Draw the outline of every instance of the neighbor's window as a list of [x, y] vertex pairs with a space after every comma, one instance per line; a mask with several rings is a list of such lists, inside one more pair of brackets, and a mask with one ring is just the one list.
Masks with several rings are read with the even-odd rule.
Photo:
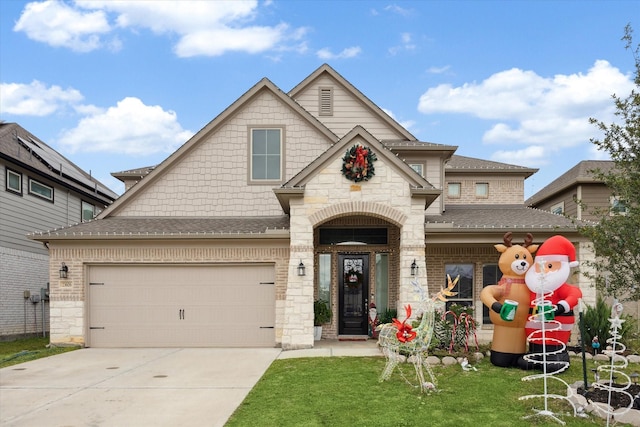
[[550, 211], [555, 214], [560, 214], [560, 215], [564, 214], [564, 202], [560, 202], [556, 204], [551, 206]]
[[477, 198], [488, 198], [489, 194], [489, 184], [487, 183], [476, 183], [476, 190], [475, 194]]
[[96, 213], [96, 209], [94, 205], [84, 201], [82, 201], [82, 222], [90, 221], [94, 218]]
[[461, 183], [449, 183], [447, 184], [448, 192], [448, 197], [453, 198], [460, 198], [461, 194]]
[[449, 298], [446, 304], [446, 309], [448, 310], [451, 304], [455, 304], [465, 306], [469, 306], [473, 307], [473, 264], [445, 264], [445, 274], [444, 283], [447, 287], [447, 276], [448, 274], [453, 282], [459, 275], [459, 281], [456, 287], [452, 290], [458, 294], [453, 297]]
[[53, 187], [44, 184], [33, 179], [29, 179], [29, 194], [37, 196], [47, 200], [53, 202], [54, 194]]
[[12, 192], [22, 195], [22, 174], [18, 172], [8, 169], [6, 169], [6, 190]]
[[279, 181], [283, 178], [281, 172], [282, 166], [282, 150], [281, 129], [251, 129], [251, 181]]
[[[499, 268], [498, 264], [488, 264], [483, 266], [483, 288], [487, 286], [497, 284], [502, 277], [502, 273]], [[492, 324], [489, 315], [489, 308], [483, 304], [483, 324]]]
[[610, 211], [611, 215], [626, 215], [628, 211], [628, 208], [624, 202], [624, 201], [619, 199], [618, 197], [612, 196], [610, 202], [611, 209]]
[[420, 176], [424, 177], [424, 165], [419, 163], [417, 164], [410, 164], [410, 167], [416, 171]]
[[331, 303], [331, 253], [321, 253], [318, 257], [318, 299], [320, 299]]

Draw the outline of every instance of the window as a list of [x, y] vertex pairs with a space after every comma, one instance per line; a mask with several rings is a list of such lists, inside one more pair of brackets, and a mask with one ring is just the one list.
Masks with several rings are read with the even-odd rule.
[[95, 207], [94, 205], [84, 201], [82, 201], [82, 222], [85, 222], [90, 221], [95, 217], [96, 211]]
[[624, 201], [619, 199], [618, 197], [612, 196], [610, 202], [611, 209], [610, 212], [611, 215], [626, 215], [628, 211], [628, 208], [624, 202]]
[[6, 169], [6, 190], [12, 192], [22, 195], [22, 174], [18, 172], [14, 171], [10, 169]]
[[331, 303], [331, 253], [320, 253], [318, 259], [318, 293], [317, 298]]
[[282, 166], [282, 152], [281, 129], [251, 129], [251, 181], [278, 181], [282, 180], [282, 176], [281, 172]]
[[488, 198], [489, 194], [489, 184], [487, 183], [476, 183], [476, 193], [475, 191], [476, 198]]
[[[502, 277], [502, 273], [499, 268], [498, 264], [488, 264], [483, 266], [483, 287], [497, 284]], [[489, 308], [483, 304], [483, 324], [492, 324], [489, 315]]]
[[385, 253], [376, 253], [375, 257], [376, 261], [375, 272], [376, 276], [375, 279], [376, 285], [375, 301], [377, 313], [380, 315], [386, 312], [389, 308], [388, 300], [389, 260], [389, 254]]
[[416, 171], [420, 176], [424, 177], [424, 165], [419, 163], [417, 164], [410, 164], [410, 167]]
[[550, 210], [552, 213], [561, 215], [564, 214], [564, 202], [560, 202], [556, 204], [551, 206]]
[[461, 183], [448, 183], [447, 187], [448, 189], [448, 196], [451, 198], [460, 198], [461, 192]]
[[446, 304], [447, 311], [452, 303], [464, 306], [469, 306], [473, 307], [473, 264], [446, 264], [445, 267], [444, 287], [448, 286], [447, 279], [447, 275], [449, 275], [453, 281], [458, 275], [460, 278], [457, 286], [453, 291], [458, 293], [457, 295], [449, 299]]
[[333, 89], [330, 87], [319, 87], [319, 115], [324, 116], [329, 116], [333, 115]]
[[40, 197], [49, 201], [53, 202], [54, 196], [54, 192], [53, 188], [49, 186], [35, 180], [29, 178], [29, 194], [36, 195], [34, 196]]

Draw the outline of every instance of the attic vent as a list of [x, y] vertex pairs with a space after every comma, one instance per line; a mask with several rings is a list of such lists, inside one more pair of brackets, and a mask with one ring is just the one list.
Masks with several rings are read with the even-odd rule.
[[329, 116], [333, 115], [333, 88], [329, 87], [319, 87], [319, 115], [324, 116]]

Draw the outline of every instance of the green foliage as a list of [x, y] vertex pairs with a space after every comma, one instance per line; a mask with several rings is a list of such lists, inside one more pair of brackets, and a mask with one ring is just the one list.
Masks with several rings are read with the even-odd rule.
[[464, 351], [468, 345], [470, 350], [472, 343], [475, 350], [475, 341], [473, 338], [473, 333], [477, 325], [473, 318], [473, 307], [460, 305], [452, 303], [446, 313], [436, 312], [434, 331], [431, 348], [434, 349], [447, 350], [452, 353]]
[[390, 323], [394, 320], [393, 319], [397, 317], [397, 310], [393, 309], [388, 309], [383, 312], [384, 313], [379, 313], [378, 316], [379, 324], [383, 324]]
[[[610, 329], [611, 325], [609, 321], [611, 317], [611, 305], [608, 305], [604, 299], [598, 296], [595, 306], [588, 306], [583, 315], [584, 328], [585, 332], [585, 342], [587, 350], [591, 349], [591, 343], [595, 335], [599, 337], [600, 346], [599, 353], [607, 347], [607, 340], [611, 338]], [[635, 336], [633, 332], [637, 330], [637, 320], [631, 316], [623, 313], [621, 317], [624, 322], [619, 330], [620, 342], [626, 345], [628, 350], [632, 350]]]
[[332, 313], [328, 302], [324, 300], [316, 300], [314, 303], [314, 326], [320, 326], [330, 322], [332, 318]]
[[623, 39], [626, 43], [626, 49], [631, 51], [635, 61], [635, 88], [627, 97], [623, 98], [613, 95], [617, 119], [616, 123], [607, 124], [592, 118], [590, 122], [595, 125], [604, 135], [603, 139], [592, 138], [591, 142], [601, 151], [608, 153], [614, 163], [614, 168], [608, 171], [597, 170], [591, 171], [595, 179], [602, 181], [625, 206], [628, 211], [624, 215], [612, 213], [608, 210], [589, 210], [600, 219], [596, 225], [577, 224], [579, 232], [593, 243], [598, 260], [592, 261], [584, 261], [583, 265], [595, 268], [596, 274], [583, 273], [594, 281], [598, 289], [606, 295], [615, 296], [622, 300], [638, 301], [640, 297], [640, 241], [637, 237], [640, 229], [640, 205], [637, 198], [640, 193], [640, 44], [633, 49], [632, 28], [627, 24]]

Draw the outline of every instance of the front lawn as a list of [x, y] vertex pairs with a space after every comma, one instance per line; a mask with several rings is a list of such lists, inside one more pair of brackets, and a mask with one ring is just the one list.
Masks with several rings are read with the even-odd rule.
[[30, 338], [22, 339], [12, 341], [0, 342], [0, 368], [6, 367], [37, 359], [54, 355], [74, 350], [80, 348], [75, 346], [63, 347], [54, 347], [48, 348], [49, 338], [45, 337], [34, 337]]
[[[390, 380], [380, 383], [378, 378], [385, 364], [384, 358], [368, 357], [331, 357], [276, 360], [229, 420], [225, 427], [246, 426], [378, 426], [382, 427], [417, 426], [503, 426], [507, 427], [556, 426], [560, 424], [548, 417], [537, 416], [523, 420], [523, 416], [534, 414], [534, 409], [545, 409], [545, 401], [541, 398], [521, 401], [519, 397], [543, 392], [543, 380], [522, 382], [521, 378], [533, 372], [495, 367], [486, 359], [476, 365], [478, 371], [464, 372], [459, 365], [434, 367], [440, 391], [427, 395], [408, 385], [396, 371]], [[567, 426], [605, 426], [606, 420], [592, 416], [587, 418], [573, 417], [573, 409], [567, 404], [549, 398], [547, 408], [563, 420]], [[569, 384], [583, 379], [581, 359], [573, 358], [569, 370], [560, 375]], [[558, 382], [548, 380], [550, 392], [566, 395]], [[403, 371], [408, 378], [414, 371], [412, 365], [404, 364]], [[636, 364], [628, 366], [628, 373], [640, 370], [640, 365]], [[588, 365], [589, 383], [594, 379]]]

